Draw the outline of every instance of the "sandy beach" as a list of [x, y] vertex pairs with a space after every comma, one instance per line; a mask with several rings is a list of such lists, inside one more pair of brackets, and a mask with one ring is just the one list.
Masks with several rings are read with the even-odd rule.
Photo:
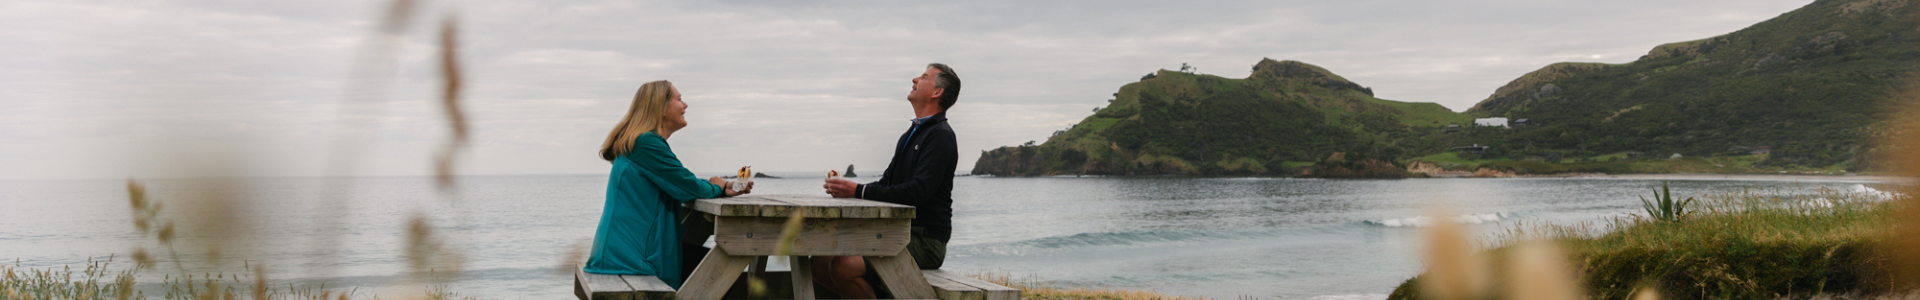
[[1558, 175], [1521, 176], [1525, 177], [1595, 178], [1608, 179], [1662, 179], [1685, 180], [1753, 180], [1776, 181], [1866, 181], [1889, 182], [1911, 181], [1912, 179], [1903, 177], [1882, 175], [1835, 175], [1769, 174], [1565, 174]]

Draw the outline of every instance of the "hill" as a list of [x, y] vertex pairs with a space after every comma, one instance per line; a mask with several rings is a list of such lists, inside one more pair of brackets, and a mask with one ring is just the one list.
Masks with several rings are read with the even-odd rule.
[[1514, 80], [1466, 112], [1472, 116], [1529, 119], [1529, 126], [1510, 130], [1480, 131], [1444, 137], [1440, 143], [1490, 145], [1515, 157], [1552, 153], [1556, 156], [1587, 157], [1630, 151], [1667, 155], [1677, 153], [1686, 156], [1743, 155], [1765, 148], [1771, 150], [1757, 166], [1831, 168], [1857, 171], [1872, 167], [1873, 137], [1878, 124], [1889, 119], [1890, 106], [1899, 104], [1895, 96], [1920, 66], [1920, 22], [1916, 22], [1920, 7], [1905, 0], [1821, 0], [1780, 16], [1722, 36], [1657, 46], [1638, 60], [1624, 64], [1564, 63], [1550, 65]]
[[[1634, 62], [1615, 64], [1566, 62], [1549, 65], [1513, 80], [1464, 113], [1454, 113], [1436, 104], [1400, 102], [1375, 98], [1369, 89], [1306, 62], [1261, 60], [1247, 79], [1234, 79], [1162, 70], [1122, 87], [1108, 106], [1038, 145], [1004, 147], [984, 152], [972, 173], [1003, 176], [1082, 174], [1135, 175], [1295, 175], [1298, 168], [1324, 162], [1335, 153], [1343, 153], [1349, 165], [1380, 167], [1368, 160], [1401, 161], [1443, 156], [1465, 160], [1441, 166], [1493, 166], [1520, 172], [1662, 172], [1699, 169], [1661, 165], [1635, 166], [1625, 162], [1672, 157], [1719, 157], [1742, 162], [1738, 168], [1710, 162], [1717, 172], [1827, 172], [1875, 170], [1876, 136], [1885, 136], [1900, 98], [1920, 63], [1920, 7], [1909, 0], [1822, 0], [1727, 35], [1657, 46]], [[1473, 117], [1503, 117], [1527, 122], [1512, 129], [1468, 126], [1458, 131], [1440, 129], [1446, 124], [1471, 124]], [[1447, 150], [1468, 145], [1486, 146], [1485, 152], [1454, 154]]]
[[1336, 152], [1346, 152], [1349, 160], [1398, 157], [1417, 145], [1402, 145], [1401, 140], [1429, 133], [1449, 123], [1465, 123], [1471, 119], [1433, 103], [1409, 103], [1374, 98], [1371, 90], [1319, 67], [1300, 62], [1264, 59], [1255, 64], [1251, 75], [1244, 79], [1162, 70], [1120, 88], [1108, 105], [1066, 130], [1060, 131], [1042, 144], [1003, 147], [985, 152], [975, 166], [974, 174], [1013, 176], [1080, 174], [1130, 175], [1188, 174], [1193, 175], [1244, 174], [1293, 174], [1286, 170], [1320, 161]]

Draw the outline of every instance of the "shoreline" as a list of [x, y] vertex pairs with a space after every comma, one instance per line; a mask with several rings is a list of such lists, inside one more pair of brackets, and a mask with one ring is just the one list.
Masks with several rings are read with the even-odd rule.
[[1740, 180], [1805, 181], [1867, 181], [1892, 182], [1913, 181], [1913, 179], [1896, 176], [1884, 175], [1820, 175], [1798, 174], [1721, 174], [1699, 173], [1645, 174], [1619, 174], [1580, 173], [1576, 174], [1522, 175], [1514, 178], [1569, 178], [1592, 179], [1663, 179], [1696, 180], [1729, 179]]

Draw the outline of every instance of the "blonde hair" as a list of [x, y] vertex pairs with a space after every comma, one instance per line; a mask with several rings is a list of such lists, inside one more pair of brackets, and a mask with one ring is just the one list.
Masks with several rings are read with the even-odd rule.
[[626, 115], [612, 130], [603, 144], [600, 153], [603, 159], [610, 161], [631, 151], [637, 138], [645, 133], [664, 130], [663, 126], [666, 107], [673, 94], [671, 82], [664, 80], [643, 83], [634, 96], [633, 101]]

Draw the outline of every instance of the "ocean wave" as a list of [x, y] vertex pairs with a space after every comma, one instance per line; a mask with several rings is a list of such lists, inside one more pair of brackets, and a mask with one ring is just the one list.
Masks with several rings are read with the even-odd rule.
[[[1361, 222], [1370, 225], [1390, 227], [1426, 227], [1432, 225], [1433, 221], [1431, 217], [1423, 216], [1413, 217], [1363, 221]], [[1459, 224], [1476, 224], [1493, 223], [1514, 217], [1514, 214], [1508, 213], [1487, 213], [1483, 214], [1465, 214], [1452, 217], [1447, 219]]]
[[1884, 191], [1867, 186], [1864, 184], [1856, 184], [1849, 188], [1849, 192], [1882, 200], [1893, 199], [1891, 198], [1905, 196], [1899, 193]]
[[1083, 233], [1066, 236], [1049, 237], [1016, 242], [1012, 244], [1017, 245], [1045, 249], [1110, 246], [1119, 246], [1184, 242], [1211, 240], [1237, 239], [1251, 237], [1272, 235], [1253, 232], [1213, 232], [1182, 231], [1178, 232], [1115, 232]]
[[1047, 237], [1008, 242], [951, 246], [949, 255], [962, 257], [979, 255], [1018, 256], [1042, 253], [1059, 253], [1083, 251], [1097, 249], [1111, 250], [1132, 249], [1216, 242], [1274, 238], [1275, 237], [1325, 234], [1340, 235], [1345, 234], [1329, 232], [1340, 230], [1335, 228], [1271, 228], [1242, 231], [1154, 231], [1132, 232], [1097, 232]]
[[1364, 299], [1368, 300], [1377, 299], [1386, 299], [1390, 296], [1387, 294], [1346, 294], [1342, 295], [1327, 295], [1317, 296], [1311, 299], [1322, 300], [1357, 300]]
[[1878, 202], [1890, 200], [1899, 197], [1904, 197], [1904, 195], [1896, 192], [1883, 191], [1863, 184], [1856, 184], [1849, 187], [1840, 195], [1840, 199], [1832, 199], [1825, 197], [1818, 197], [1810, 199], [1798, 204], [1799, 205], [1821, 208], [1830, 208], [1840, 203], [1858, 202], [1862, 200], [1869, 202]]

